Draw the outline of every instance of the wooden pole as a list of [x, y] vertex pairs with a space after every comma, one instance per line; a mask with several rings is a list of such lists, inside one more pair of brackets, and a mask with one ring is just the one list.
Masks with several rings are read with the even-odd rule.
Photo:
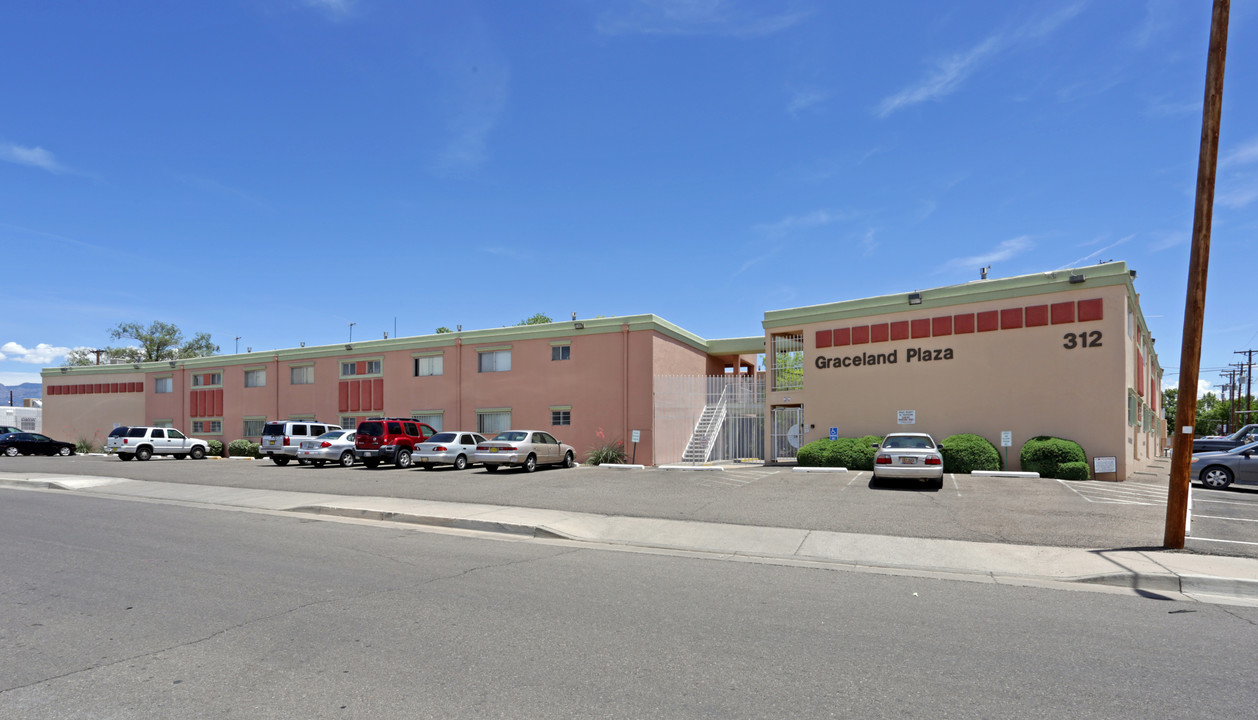
[[1182, 342], [1176, 422], [1180, 425], [1174, 435], [1173, 449], [1163, 546], [1175, 549], [1184, 548], [1193, 436], [1191, 429], [1195, 422], [1197, 385], [1198, 380], [1214, 194], [1230, 0], [1214, 0], [1207, 67], [1193, 231]]

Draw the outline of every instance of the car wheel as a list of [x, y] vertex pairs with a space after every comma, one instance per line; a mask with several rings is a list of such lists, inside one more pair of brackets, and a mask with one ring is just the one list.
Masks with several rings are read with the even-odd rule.
[[531, 473], [535, 471], [537, 466], [536, 457], [530, 453], [525, 460], [522, 466], [523, 471], [526, 473]]
[[196, 446], [191, 449], [190, 453], [190, 457], [195, 460], [200, 460], [205, 458], [206, 452], [204, 448], [200, 446]]
[[4, 449], [4, 454], [9, 457], [17, 457], [19, 454], [18, 448], [11, 446]]
[[69, 456], [74, 454], [73, 449], [68, 447], [61, 447], [58, 452], [59, 455], [63, 456]]
[[182, 453], [178, 453], [180, 454], [174, 454], [173, 457], [178, 460], [181, 460], [186, 459], [187, 455]]
[[405, 469], [410, 467], [412, 463], [412, 456], [410, 451], [405, 449], [399, 449], [395, 456], [395, 466], [401, 469]]
[[352, 451], [346, 450], [341, 455], [339, 459], [339, 464], [343, 467], [351, 467], [354, 463], [354, 454]]
[[289, 461], [289, 457], [279, 456], [272, 456], [272, 460], [276, 465], [281, 466], [287, 465]]
[[487, 472], [492, 473], [496, 473], [499, 469], [499, 464], [486, 464], [484, 467]]
[[575, 460], [572, 451], [565, 454], [563, 466], [566, 468], [573, 468], [575, 465]]
[[363, 463], [367, 468], [372, 469], [377, 469], [381, 461], [377, 458], [371, 458], [369, 459], [364, 459]]
[[1211, 466], [1202, 471], [1200, 478], [1201, 482], [1206, 486], [1213, 489], [1223, 489], [1230, 485], [1233, 481], [1233, 475], [1230, 469], [1220, 466]]
[[140, 461], [147, 461], [151, 459], [152, 455], [152, 450], [146, 447], [142, 447], [137, 450], [135, 454], [136, 459]]
[[467, 466], [467, 460], [466, 456], [460, 454], [456, 459], [454, 463], [454, 468], [457, 470], [464, 470]]
[[123, 453], [119, 452], [118, 456], [121, 461], [129, 461], [133, 459], [133, 455], [130, 453]]

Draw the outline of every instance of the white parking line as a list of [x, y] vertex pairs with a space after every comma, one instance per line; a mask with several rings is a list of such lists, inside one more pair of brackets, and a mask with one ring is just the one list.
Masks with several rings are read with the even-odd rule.
[[1199, 519], [1203, 518], [1247, 522], [1258, 522], [1258, 519], [1239, 518], [1222, 516], [1212, 516], [1196, 514], [1195, 513], [1194, 518]]
[[1226, 543], [1230, 544], [1253, 545], [1258, 546], [1258, 542], [1241, 541], [1210, 538], [1198, 537], [1191, 537], [1190, 539], [1194, 540], [1210, 542]]
[[1144, 489], [1138, 489], [1134, 487], [1126, 488], [1119, 486], [1098, 485], [1064, 481], [1059, 479], [1057, 482], [1088, 502], [1099, 504], [1129, 504], [1153, 506], [1165, 504], [1167, 492], [1165, 488], [1151, 487]]

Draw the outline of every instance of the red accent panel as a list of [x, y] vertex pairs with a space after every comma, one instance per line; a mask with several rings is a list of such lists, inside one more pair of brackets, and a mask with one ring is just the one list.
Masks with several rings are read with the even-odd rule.
[[369, 410], [373, 409], [372, 394], [372, 385], [370, 379], [365, 379], [358, 381], [360, 389], [360, 400], [362, 409]]
[[852, 344], [865, 344], [869, 342], [869, 326], [858, 326], [852, 328]]
[[1064, 302], [1062, 303], [1055, 303], [1051, 305], [1051, 321], [1054, 325], [1058, 324], [1073, 323], [1075, 320], [1075, 302]]
[[953, 315], [954, 325], [954, 332], [958, 334], [966, 334], [975, 332], [975, 316], [972, 313]]
[[224, 413], [224, 390], [220, 388], [214, 391], [215, 403], [215, 411], [214, 416], [222, 416]]
[[1027, 327], [1033, 327], [1044, 326], [1048, 324], [1048, 305], [1039, 305], [1037, 306], [1030, 306], [1025, 308], [1025, 322]]
[[889, 335], [888, 325], [885, 323], [872, 325], [870, 327], [871, 342], [884, 342], [888, 341]]
[[911, 321], [911, 337], [915, 339], [930, 336], [931, 328], [931, 322], [929, 318], [922, 318], [920, 319], [915, 319]]
[[338, 393], [338, 412], [347, 412], [349, 409], [349, 396], [348, 381], [343, 380], [339, 382]]
[[1101, 298], [1078, 301], [1077, 305], [1078, 309], [1078, 321], [1081, 322], [1103, 320], [1103, 302]]
[[986, 311], [977, 313], [977, 330], [980, 332], [987, 332], [999, 329], [999, 311]]
[[358, 381], [349, 382], [349, 407], [350, 411], [360, 411], [360, 389]]
[[843, 328], [833, 330], [833, 345], [837, 347], [840, 346], [848, 346], [851, 342], [851, 328]]
[[377, 411], [383, 411], [383, 399], [384, 395], [383, 390], [383, 378], [375, 378], [371, 380], [373, 388], [373, 396], [375, 400], [373, 409]]
[[895, 341], [907, 339], [909, 338], [909, 325], [908, 321], [897, 321], [890, 324], [891, 340]]
[[822, 330], [816, 332], [816, 348], [826, 348], [832, 346], [833, 334], [833, 330]]
[[90, 392], [93, 394], [100, 394], [101, 392], [102, 384], [96, 383], [91, 386]]
[[198, 405], [200, 392], [195, 390], [189, 393], [189, 417], [200, 417]]
[[1142, 398], [1145, 394], [1144, 381], [1144, 361], [1142, 352], [1137, 348], [1137, 359], [1136, 357], [1137, 365], [1137, 380], [1136, 384], [1138, 393]]
[[133, 382], [129, 384], [132, 392], [142, 392], [143, 384], [142, 382]]
[[937, 337], [951, 335], [952, 333], [952, 316], [943, 316], [941, 317], [932, 318], [931, 322], [932, 326], [932, 335]]
[[1023, 327], [1023, 308], [1014, 308], [1004, 309], [1000, 311], [1000, 319], [1001, 329], [1015, 329]]
[[360, 361], [356, 363], [356, 374], [363, 375], [361, 374], [366, 374], [366, 361]]

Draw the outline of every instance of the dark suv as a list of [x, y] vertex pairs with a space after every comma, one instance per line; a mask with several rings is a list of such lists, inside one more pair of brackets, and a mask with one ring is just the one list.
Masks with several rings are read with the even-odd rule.
[[1192, 444], [1192, 453], [1217, 452], [1223, 452], [1248, 443], [1258, 439], [1258, 424], [1250, 424], [1243, 427], [1235, 433], [1227, 437], [1214, 439], [1204, 438], [1194, 438]]
[[381, 462], [389, 462], [400, 468], [409, 468], [412, 464], [412, 456], [416, 445], [426, 440], [437, 432], [432, 427], [409, 418], [371, 418], [359, 423], [355, 436], [355, 455], [368, 468], [377, 468]]

